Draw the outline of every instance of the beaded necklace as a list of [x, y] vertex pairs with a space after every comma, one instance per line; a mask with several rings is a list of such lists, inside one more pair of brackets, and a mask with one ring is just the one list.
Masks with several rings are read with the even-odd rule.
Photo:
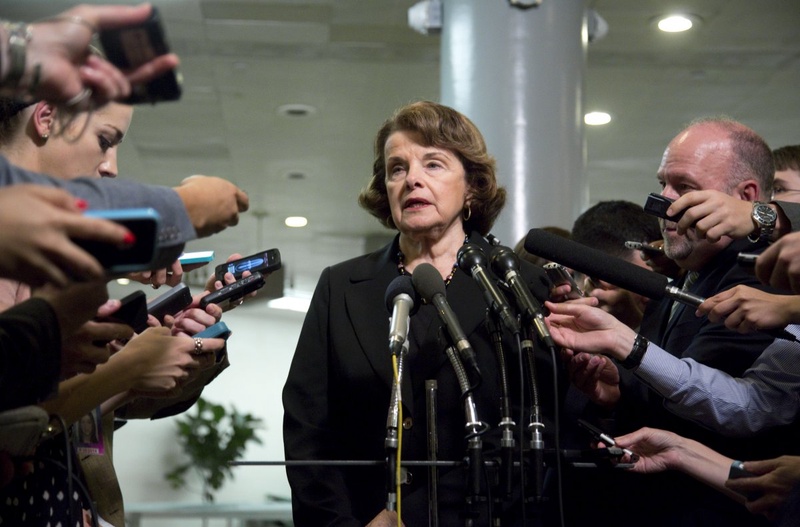
[[[398, 249], [397, 257], [398, 259], [398, 270], [400, 275], [411, 275], [406, 270], [404, 264], [404, 259], [405, 257], [401, 249]], [[450, 273], [444, 280], [445, 287], [449, 285], [459, 267], [457, 262], [455, 262]], [[464, 244], [468, 243], [469, 239], [469, 235], [465, 235]]]

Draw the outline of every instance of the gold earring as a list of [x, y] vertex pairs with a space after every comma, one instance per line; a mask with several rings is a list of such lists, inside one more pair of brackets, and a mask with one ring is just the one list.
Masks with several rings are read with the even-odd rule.
[[45, 133], [41, 134], [41, 139], [43, 140], [47, 140], [49, 138], [49, 134], [48, 133]]
[[471, 217], [472, 211], [471, 213], [471, 208], [468, 204], [465, 207], [465, 212], [462, 212], [462, 218], [464, 222], [468, 221]]

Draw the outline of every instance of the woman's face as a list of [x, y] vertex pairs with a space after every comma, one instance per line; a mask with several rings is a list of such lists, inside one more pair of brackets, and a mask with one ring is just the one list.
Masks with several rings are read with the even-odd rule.
[[462, 163], [454, 153], [448, 150], [431, 146], [421, 146], [415, 139], [415, 133], [395, 132], [388, 137], [384, 147], [387, 194], [394, 223], [403, 234], [424, 233], [437, 230], [443, 233], [455, 225], [460, 226], [462, 213], [468, 193], [465, 170]]
[[77, 114], [69, 123], [61, 124], [59, 120], [69, 121], [68, 117], [63, 116], [57, 117], [47, 140], [40, 150], [41, 156], [41, 171], [62, 179], [72, 179], [83, 176], [94, 177], [117, 177], [117, 157], [118, 147], [131, 122], [133, 110], [131, 106], [114, 103], [109, 103], [91, 113], [84, 112]]
[[81, 416], [80, 424], [81, 432], [83, 436], [91, 436], [94, 430], [94, 425], [92, 417], [87, 415]]

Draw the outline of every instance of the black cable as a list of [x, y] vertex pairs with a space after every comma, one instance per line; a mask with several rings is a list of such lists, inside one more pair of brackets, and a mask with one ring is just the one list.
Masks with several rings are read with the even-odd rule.
[[563, 494], [562, 467], [561, 459], [560, 438], [560, 406], [558, 400], [559, 396], [558, 383], [558, 364], [556, 361], [556, 350], [554, 346], [550, 346], [549, 349], [553, 365], [554, 401], [554, 425], [555, 429], [554, 436], [556, 465], [558, 508], [561, 527], [565, 527]]

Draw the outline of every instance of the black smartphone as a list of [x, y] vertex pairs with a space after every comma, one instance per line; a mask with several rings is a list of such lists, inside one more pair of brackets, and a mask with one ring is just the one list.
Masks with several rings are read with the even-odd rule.
[[564, 266], [554, 262], [550, 262], [543, 265], [547, 275], [554, 287], [557, 287], [565, 284], [569, 284], [571, 289], [569, 293], [566, 295], [568, 299], [574, 299], [584, 297], [585, 293], [580, 289], [570, 272]]
[[[742, 461], [734, 460], [731, 465], [729, 472], [728, 479], [735, 479], [753, 477], [757, 475], [744, 469]], [[761, 497], [762, 493], [757, 491], [746, 492], [741, 494], [746, 497], [748, 501], [752, 501]]]
[[116, 275], [139, 271], [150, 270], [156, 254], [157, 237], [160, 224], [160, 215], [153, 208], [143, 208], [139, 209], [120, 209], [88, 211], [84, 215], [114, 221], [123, 225], [135, 235], [135, 242], [130, 246], [122, 247], [107, 243], [83, 239], [73, 239], [75, 243], [97, 259], [109, 275]]
[[242, 278], [231, 284], [225, 286], [201, 298], [199, 305], [203, 309], [211, 303], [220, 304], [237, 300], [243, 297], [247, 294], [261, 288], [266, 284], [263, 275], [257, 271], [248, 277]]
[[238, 280], [242, 278], [242, 274], [246, 271], [254, 272], [269, 273], [280, 269], [281, 265], [281, 256], [277, 247], [236, 260], [216, 266], [215, 271], [215, 276], [217, 280], [223, 281], [225, 273], [229, 272], [233, 274], [235, 279]]
[[147, 307], [146, 296], [143, 291], [135, 291], [120, 300], [121, 304], [120, 308], [115, 312], [102, 320], [123, 323], [133, 328], [136, 333], [140, 333], [147, 329]]
[[740, 266], [748, 268], [753, 268], [759, 255], [751, 253], [739, 252], [737, 256], [737, 262]]
[[222, 338], [227, 340], [232, 333], [224, 322], [220, 321], [213, 325], [208, 327], [204, 330], [197, 333], [192, 337], [196, 338]]
[[173, 315], [190, 305], [192, 301], [192, 296], [189, 288], [185, 283], [180, 283], [164, 293], [147, 303], [147, 312], [162, 322], [166, 315]]
[[644, 208], [645, 212], [667, 220], [675, 222], [679, 221], [685, 211], [681, 211], [677, 214], [673, 216], [668, 216], [666, 211], [675, 200], [656, 193], [650, 193], [647, 198]]
[[[150, 17], [140, 24], [113, 29], [103, 30], [98, 35], [107, 60], [123, 71], [135, 68], [159, 56], [167, 54], [170, 50], [166, 38], [159, 11], [154, 5]], [[128, 104], [153, 103], [180, 99], [182, 80], [179, 71], [171, 70], [145, 84], [133, 85], [131, 94], [124, 102]]]
[[646, 243], [634, 241], [625, 241], [624, 244], [626, 248], [636, 250], [640, 250], [647, 253], [656, 254], [663, 254], [663, 248], [651, 245]]

